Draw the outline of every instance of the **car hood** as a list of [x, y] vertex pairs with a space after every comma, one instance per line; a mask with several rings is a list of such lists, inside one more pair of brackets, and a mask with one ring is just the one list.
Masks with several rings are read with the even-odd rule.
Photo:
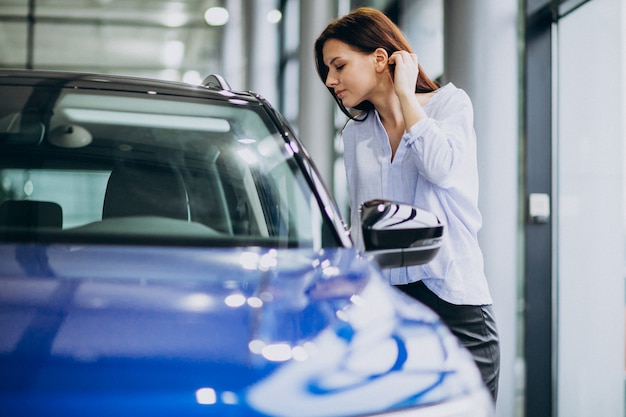
[[244, 248], [224, 249], [54, 245], [2, 245], [0, 255], [0, 412], [12, 415], [64, 414], [117, 415], [122, 409], [126, 415], [223, 415], [346, 416], [436, 402], [476, 389], [465, 382], [478, 380], [467, 356], [431, 311], [410, 301], [381, 280], [379, 271], [352, 249], [312, 250]]

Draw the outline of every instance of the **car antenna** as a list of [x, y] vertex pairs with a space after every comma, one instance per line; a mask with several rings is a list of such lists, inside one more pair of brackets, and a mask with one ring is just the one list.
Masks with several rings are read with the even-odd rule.
[[231, 87], [224, 77], [218, 74], [210, 74], [203, 80], [202, 85], [213, 89], [227, 90], [231, 90]]

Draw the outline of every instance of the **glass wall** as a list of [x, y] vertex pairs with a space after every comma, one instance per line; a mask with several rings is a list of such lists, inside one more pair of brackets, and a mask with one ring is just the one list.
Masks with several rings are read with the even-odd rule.
[[209, 73], [220, 71], [220, 42], [222, 25], [208, 22], [205, 17], [205, 11], [222, 3], [217, 1], [159, 2], [148, 2], [140, 0], [113, 0], [94, 2], [63, 2], [44, 0], [23, 1], [19, 0], [6, 0], [0, 3], [0, 67], [101, 72], [143, 76], [176, 80], [189, 79], [197, 81]]
[[555, 188], [557, 197], [555, 231], [556, 261], [556, 404], [558, 416], [624, 416], [624, 274], [626, 262], [624, 255], [624, 210], [623, 151], [626, 140], [624, 133], [624, 97], [623, 38], [620, 0], [592, 0], [560, 19], [556, 31], [556, 100]]

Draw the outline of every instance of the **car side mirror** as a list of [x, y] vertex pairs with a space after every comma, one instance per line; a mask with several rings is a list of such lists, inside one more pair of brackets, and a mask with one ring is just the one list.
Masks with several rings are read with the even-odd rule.
[[442, 244], [444, 226], [434, 214], [411, 205], [385, 200], [371, 200], [362, 204], [360, 210], [362, 232], [366, 254], [374, 259], [381, 268], [387, 268], [425, 264], [434, 258]]

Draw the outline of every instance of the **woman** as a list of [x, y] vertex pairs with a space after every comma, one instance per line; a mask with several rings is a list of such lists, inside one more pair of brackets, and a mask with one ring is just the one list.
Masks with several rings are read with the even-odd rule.
[[[386, 270], [391, 284], [435, 310], [473, 356], [495, 401], [497, 397], [499, 369], [499, 343], [492, 308], [492, 300], [484, 272], [482, 253], [476, 237], [483, 222], [478, 207], [478, 182], [476, 142], [471, 101], [464, 91], [449, 83], [440, 88], [426, 76], [410, 46], [398, 27], [380, 11], [370, 8], [359, 8], [328, 25], [315, 42], [315, 55], [318, 74], [344, 113], [349, 119], [342, 133], [351, 210], [351, 225], [359, 225], [358, 206], [369, 199], [382, 198], [409, 203], [436, 214], [445, 226], [444, 243], [436, 257], [426, 265]], [[353, 239], [362, 249], [362, 237], [358, 227], [352, 227]]]

